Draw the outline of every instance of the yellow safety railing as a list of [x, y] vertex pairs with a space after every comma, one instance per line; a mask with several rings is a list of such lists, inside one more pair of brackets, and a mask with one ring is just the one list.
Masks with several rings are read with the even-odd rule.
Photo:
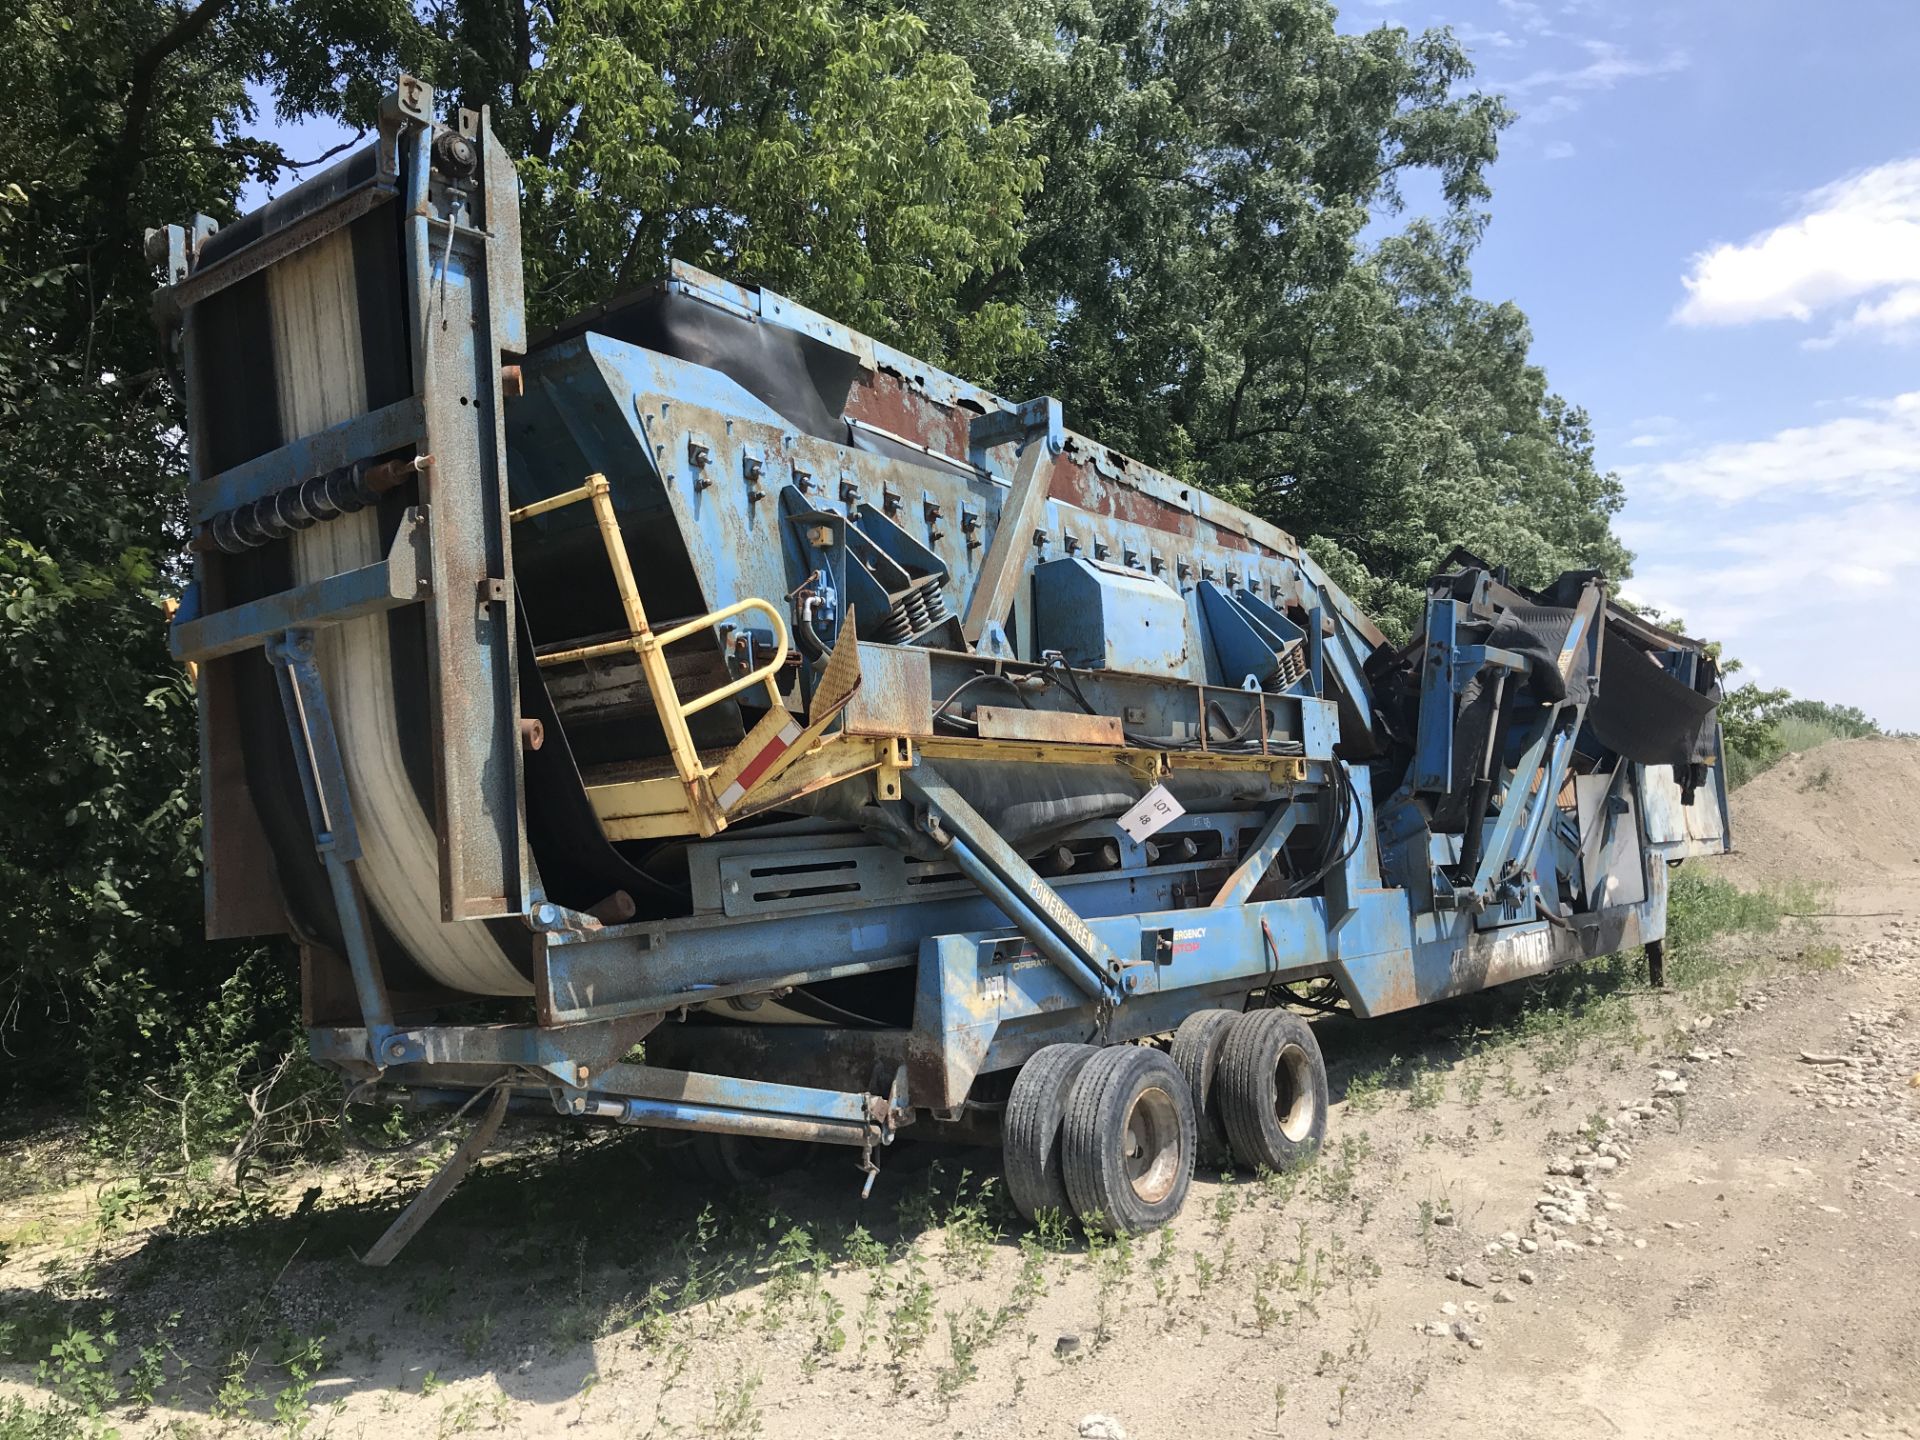
[[[748, 598], [658, 632], [650, 628], [604, 474], [594, 473], [582, 486], [512, 510], [509, 519], [515, 523], [584, 501], [591, 503], [620, 599], [629, 634], [624, 638], [537, 655], [536, 660], [542, 667], [628, 653], [637, 655], [679, 777], [688, 788], [690, 804], [704, 831], [718, 830], [724, 823], [707, 782], [709, 771], [701, 762], [687, 726], [686, 718], [762, 683], [775, 710], [785, 705], [774, 677], [785, 664], [789, 651], [789, 637], [784, 618], [767, 600]], [[753, 609], [770, 618], [775, 638], [772, 657], [734, 680], [687, 701], [681, 700], [663, 652], [664, 647]]]

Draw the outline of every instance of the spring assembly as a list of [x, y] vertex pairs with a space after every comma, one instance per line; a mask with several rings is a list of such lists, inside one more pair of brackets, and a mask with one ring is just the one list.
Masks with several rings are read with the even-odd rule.
[[882, 639], [892, 643], [905, 643], [913, 637], [914, 627], [907, 597], [903, 596], [896, 601], [880, 623]]
[[376, 463], [360, 462], [336, 468], [220, 514], [202, 526], [192, 545], [196, 551], [236, 554], [279, 540], [316, 524], [366, 508], [429, 463], [430, 456]]

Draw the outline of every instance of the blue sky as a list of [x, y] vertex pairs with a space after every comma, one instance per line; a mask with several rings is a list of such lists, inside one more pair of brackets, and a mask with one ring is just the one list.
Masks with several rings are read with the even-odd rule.
[[1920, 730], [1920, 124], [1911, 71], [1920, 47], [1920, 5], [1910, 0], [1848, 0], [1819, 7], [1776, 0], [1398, 0], [1346, 6], [1343, 27], [1451, 25], [1475, 57], [1479, 83], [1506, 94], [1519, 115], [1493, 172], [1492, 223], [1473, 270], [1479, 294], [1518, 302], [1534, 322], [1535, 354], [1555, 388], [1592, 414], [1601, 464], [1623, 475], [1630, 500], [1617, 528], [1639, 558], [1624, 593], [1683, 616], [1692, 632], [1721, 639], [1761, 683], [1864, 708], [1886, 725]]
[[[1913, 0], [1843, 0], [1820, 7], [1778, 0], [1348, 0], [1343, 27], [1451, 25], [1475, 57], [1479, 83], [1505, 94], [1520, 113], [1493, 172], [1492, 223], [1474, 268], [1481, 295], [1517, 301], [1533, 320], [1536, 356], [1557, 389], [1592, 414], [1601, 464], [1623, 475], [1630, 500], [1617, 528], [1639, 558], [1624, 593], [1683, 617], [1694, 633], [1721, 640], [1761, 683], [1864, 708], [1886, 725], [1920, 730], [1920, 121], [1910, 71], [1920, 47], [1920, 5]], [[332, 126], [305, 126], [286, 141], [295, 154], [317, 153], [338, 138]]]

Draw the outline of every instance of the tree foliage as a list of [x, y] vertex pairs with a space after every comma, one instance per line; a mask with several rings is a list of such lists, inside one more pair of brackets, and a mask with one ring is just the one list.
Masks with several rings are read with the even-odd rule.
[[1040, 179], [1023, 118], [993, 118], [964, 59], [930, 45], [926, 22], [906, 11], [814, 0], [743, 0], [720, 6], [693, 0], [452, 0], [411, 9], [377, 0], [287, 0], [280, 33], [287, 76], [282, 105], [368, 125], [393, 68], [406, 65], [441, 84], [456, 104], [491, 107], [495, 129], [520, 158], [530, 304], [539, 325], [653, 279], [672, 258], [759, 282], [934, 360], [977, 371], [1035, 347], [1019, 312], [1007, 302], [961, 303], [967, 280], [1018, 259], [1026, 199]]
[[140, 0], [30, 0], [11, 9], [0, 48], [0, 281], [0, 665], [9, 699], [0, 714], [0, 906], [11, 950], [2, 1005], [8, 1053], [29, 1063], [53, 1053], [124, 1073], [155, 1029], [175, 1025], [233, 959], [198, 942], [197, 790], [192, 692], [165, 648], [163, 599], [178, 592], [182, 461], [177, 407], [148, 314], [152, 275], [141, 254], [141, 217], [179, 216], [230, 201], [253, 158], [218, 146], [215, 133], [245, 114], [238, 35], [214, 30], [212, 10], [180, 13]]
[[[1001, 112], [1028, 116], [1048, 168], [1020, 265], [986, 277], [981, 296], [1017, 295], [1048, 343], [1036, 362], [1007, 367], [1010, 382], [1062, 395], [1085, 431], [1228, 497], [1298, 533], [1362, 602], [1403, 633], [1417, 617], [1420, 582], [1452, 546], [1462, 542], [1532, 583], [1578, 565], [1624, 574], [1629, 560], [1607, 526], [1622, 499], [1618, 481], [1595, 470], [1586, 415], [1549, 392], [1519, 308], [1474, 298], [1468, 264], [1507, 107], [1471, 87], [1471, 65], [1449, 32], [1339, 34], [1326, 0], [1080, 0], [1055, 8], [944, 10], [943, 35], [970, 57]], [[1394, 229], [1409, 182], [1437, 192], [1439, 216]]]

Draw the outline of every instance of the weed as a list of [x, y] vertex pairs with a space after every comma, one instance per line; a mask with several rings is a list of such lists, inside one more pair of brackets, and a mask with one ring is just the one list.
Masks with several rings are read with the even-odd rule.
[[970, 1197], [967, 1192], [971, 1171], [963, 1170], [960, 1175], [954, 1200], [948, 1209], [944, 1222], [945, 1239], [944, 1262], [950, 1274], [977, 1276], [984, 1273], [1000, 1231], [989, 1216], [989, 1199], [993, 1182], [991, 1178], [981, 1184]]
[[1224, 1235], [1237, 1209], [1238, 1199], [1229, 1177], [1222, 1176], [1222, 1183], [1216, 1191], [1210, 1207], [1214, 1235]]
[[1035, 1231], [1043, 1248], [1054, 1253], [1063, 1253], [1070, 1248], [1072, 1241], [1069, 1218], [1060, 1207], [1041, 1207], [1036, 1212], [1034, 1219]]
[[936, 1378], [936, 1391], [944, 1407], [949, 1407], [959, 1391], [978, 1374], [976, 1354], [994, 1330], [994, 1318], [976, 1305], [968, 1304], [963, 1311], [947, 1311], [949, 1339], [949, 1363], [941, 1368]]
[[934, 1294], [932, 1285], [920, 1274], [917, 1254], [909, 1251], [905, 1274], [896, 1285], [897, 1302], [888, 1314], [887, 1340], [890, 1362], [894, 1369], [896, 1390], [904, 1386], [904, 1369], [906, 1360], [920, 1349], [932, 1328], [934, 1313]]
[[763, 1326], [770, 1331], [777, 1331], [782, 1325], [786, 1305], [808, 1287], [809, 1283], [817, 1283], [817, 1269], [825, 1260], [818, 1253], [811, 1233], [802, 1225], [788, 1227], [776, 1244], [763, 1297]]
[[1314, 1172], [1315, 1185], [1321, 1199], [1332, 1205], [1341, 1205], [1353, 1197], [1358, 1166], [1370, 1151], [1370, 1140], [1366, 1131], [1353, 1135], [1343, 1135], [1332, 1155], [1323, 1147]]
[[1460, 1072], [1460, 1097], [1463, 1103], [1470, 1107], [1475, 1107], [1480, 1103], [1487, 1079], [1485, 1059], [1477, 1055], [1469, 1058], [1462, 1066]]
[[1110, 1240], [1100, 1235], [1097, 1228], [1099, 1222], [1097, 1216], [1090, 1219], [1090, 1258], [1096, 1274], [1096, 1345], [1104, 1343], [1111, 1338], [1111, 1322], [1118, 1299], [1130, 1279], [1133, 1262], [1132, 1238], [1124, 1233]]
[[[1008, 1302], [1009, 1310], [1017, 1314], [1025, 1314], [1046, 1291], [1045, 1266], [1046, 1252], [1034, 1236], [1021, 1236], [1019, 1243], [1021, 1261]], [[1170, 1232], [1162, 1231], [1164, 1237]]]
[[117, 1432], [101, 1427], [97, 1419], [56, 1398], [41, 1406], [30, 1406], [20, 1397], [0, 1397], [0, 1440], [110, 1440]]
[[310, 1402], [316, 1376], [327, 1364], [323, 1337], [311, 1337], [297, 1342], [291, 1335], [283, 1335], [279, 1343], [276, 1364], [286, 1372], [289, 1381], [273, 1396], [274, 1418], [293, 1435], [300, 1435], [310, 1421]]
[[437, 1429], [438, 1440], [442, 1440], [478, 1428], [485, 1403], [482, 1396], [477, 1392], [466, 1395], [455, 1401], [450, 1401], [442, 1406]]
[[1436, 1108], [1445, 1097], [1445, 1079], [1441, 1071], [1421, 1062], [1415, 1064], [1411, 1072], [1408, 1093], [1408, 1103], [1411, 1109], [1424, 1110]]
[[491, 1335], [492, 1323], [490, 1310], [483, 1310], [482, 1314], [462, 1328], [459, 1337], [465, 1357], [470, 1361], [477, 1361], [485, 1350]]
[[843, 1323], [845, 1313], [843, 1304], [823, 1289], [818, 1292], [819, 1312], [814, 1337], [802, 1361], [803, 1374], [810, 1377], [820, 1364], [841, 1351], [847, 1343], [847, 1335]]
[[874, 1269], [886, 1264], [888, 1249], [862, 1225], [855, 1224], [848, 1232], [842, 1246], [842, 1261], [861, 1269]]
[[760, 1434], [762, 1428], [758, 1406], [753, 1402], [762, 1380], [759, 1372], [750, 1372], [738, 1378], [732, 1385], [716, 1388], [713, 1394], [713, 1405], [703, 1432], [725, 1440], [739, 1440]]
[[1368, 1071], [1356, 1074], [1347, 1081], [1345, 1096], [1349, 1108], [1353, 1113], [1365, 1115], [1377, 1111], [1382, 1103], [1386, 1077], [1386, 1067], [1377, 1067]]
[[231, 1354], [221, 1373], [221, 1380], [210, 1404], [210, 1413], [217, 1419], [250, 1419], [252, 1403], [261, 1398], [262, 1392], [250, 1382], [249, 1377], [253, 1359], [251, 1352], [240, 1350]]
[[87, 1417], [95, 1417], [119, 1399], [119, 1391], [109, 1360], [118, 1340], [112, 1327], [113, 1316], [111, 1311], [101, 1313], [99, 1333], [70, 1325], [63, 1337], [51, 1343], [47, 1359], [38, 1366], [38, 1378], [59, 1398], [79, 1408]]
[[166, 1361], [173, 1348], [163, 1336], [179, 1323], [180, 1315], [176, 1311], [156, 1335], [155, 1343], [141, 1346], [126, 1376], [126, 1398], [143, 1411], [153, 1406], [160, 1386], [166, 1381]]

